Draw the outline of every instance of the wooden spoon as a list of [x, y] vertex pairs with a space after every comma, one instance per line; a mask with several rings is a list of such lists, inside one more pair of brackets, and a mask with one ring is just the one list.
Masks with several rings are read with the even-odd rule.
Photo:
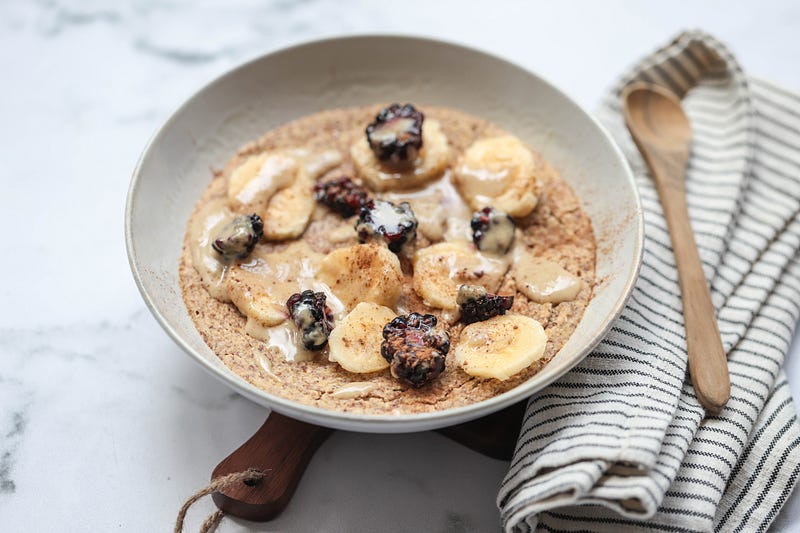
[[730, 381], [725, 353], [723, 349], [708, 286], [704, 274], [689, 218], [684, 183], [692, 136], [690, 124], [677, 97], [668, 90], [652, 84], [634, 83], [624, 89], [622, 95], [624, 115], [629, 131], [646, 162], [655, 181], [669, 229], [677, 267], [683, 305], [690, 376], [698, 399], [708, 413], [718, 413], [730, 398]]

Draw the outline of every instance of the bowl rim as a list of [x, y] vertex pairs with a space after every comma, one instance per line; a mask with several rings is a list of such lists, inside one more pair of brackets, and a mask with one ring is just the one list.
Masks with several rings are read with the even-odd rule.
[[[644, 249], [644, 222], [642, 204], [634, 176], [626, 157], [609, 132], [601, 123], [568, 95], [534, 72], [512, 61], [462, 43], [412, 34], [392, 34], [359, 33], [350, 35], [328, 37], [301, 42], [262, 53], [231, 68], [207, 82], [186, 98], [182, 102], [153, 133], [145, 145], [135, 165], [126, 197], [124, 228], [126, 249], [129, 264], [137, 287], [147, 307], [160, 325], [179, 347], [206, 371], [242, 395], [281, 414], [331, 428], [379, 433], [395, 433], [434, 429], [460, 423], [490, 414], [527, 398], [556, 380], [582, 361], [606, 335], [625, 307], [640, 272]], [[613, 312], [609, 314], [574, 358], [556, 368], [550, 379], [533, 387], [524, 382], [510, 390], [490, 398], [463, 406], [423, 413], [403, 414], [375, 414], [353, 413], [311, 406], [287, 399], [257, 388], [226, 368], [219, 368], [196, 352], [160, 311], [156, 299], [145, 289], [142, 267], [137, 259], [132, 229], [134, 202], [140, 183], [142, 166], [157, 142], [177, 118], [197, 97], [208, 90], [271, 56], [291, 53], [303, 48], [317, 47], [345, 41], [365, 41], [374, 39], [412, 41], [457, 49], [518, 70], [533, 77], [573, 105], [591, 121], [605, 138], [620, 164], [620, 168], [634, 194], [636, 231], [634, 246], [633, 267], [620, 294], [612, 306]]]

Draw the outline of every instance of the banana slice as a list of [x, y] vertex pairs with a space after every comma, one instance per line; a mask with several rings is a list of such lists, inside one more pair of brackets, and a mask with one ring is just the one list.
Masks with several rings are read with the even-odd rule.
[[385, 325], [395, 318], [396, 314], [392, 309], [370, 302], [361, 302], [335, 326], [329, 338], [329, 360], [337, 363], [349, 372], [360, 373], [366, 373], [380, 371], [390, 366], [381, 354], [382, 332]]
[[[298, 241], [280, 252], [265, 253], [256, 249], [246, 263], [231, 265], [225, 279], [227, 292], [231, 300], [244, 315], [266, 327], [278, 325], [288, 318], [286, 302], [291, 295], [306, 289], [319, 290], [314, 277], [323, 255], [313, 251], [305, 241]], [[329, 302], [330, 308], [336, 307]]]
[[342, 225], [338, 226], [328, 231], [326, 235], [327, 240], [332, 244], [340, 244], [356, 240], [358, 236], [352, 223]]
[[462, 331], [454, 351], [454, 360], [468, 375], [484, 378], [493, 378], [504, 381], [523, 370], [543, 356], [547, 341], [547, 335], [539, 322], [527, 316], [508, 314], [494, 317], [482, 322], [476, 322], [465, 327]]
[[424, 236], [433, 243], [443, 241], [453, 241], [458, 240], [472, 242], [472, 233], [470, 222], [474, 212], [464, 201], [452, 182], [450, 173], [443, 178], [420, 189], [413, 191], [392, 192], [385, 194], [383, 198], [397, 204], [405, 201], [409, 203], [418, 221], [418, 232]]
[[525, 217], [537, 206], [539, 185], [535, 174], [536, 166], [533, 154], [518, 138], [509, 135], [479, 140], [473, 143], [462, 155], [455, 167], [453, 178], [466, 202], [475, 210], [490, 206], [500, 209], [514, 217]]
[[347, 309], [354, 309], [359, 302], [370, 302], [389, 307], [394, 307], [402, 291], [403, 277], [399, 260], [396, 255], [380, 244], [369, 243], [355, 245], [335, 250], [327, 255], [321, 262], [317, 278], [328, 285], [332, 291], [342, 302]]
[[385, 164], [376, 158], [365, 136], [361, 136], [351, 147], [351, 156], [355, 170], [366, 186], [377, 192], [385, 191], [414, 188], [424, 183], [440, 177], [444, 172], [451, 160], [451, 153], [447, 138], [443, 132], [438, 121], [431, 119], [426, 119], [423, 124], [422, 131], [423, 144], [417, 159], [412, 167], [407, 170], [401, 170]]
[[235, 211], [255, 213], [262, 215], [275, 193], [291, 184], [295, 180], [300, 167], [297, 159], [289, 155], [279, 152], [265, 152], [250, 157], [232, 172], [229, 178], [227, 194], [230, 207]]
[[426, 194], [412, 193], [408, 194], [398, 193], [392, 193], [388, 194], [383, 198], [396, 204], [407, 202], [410, 204], [418, 223], [418, 231], [432, 242], [438, 242], [443, 240], [445, 229], [445, 221], [446, 211], [442, 202], [443, 196], [442, 192], [436, 189], [431, 190], [425, 189]]
[[291, 185], [276, 192], [261, 216], [264, 223], [263, 231], [265, 240], [284, 240], [299, 237], [304, 231], [315, 208], [316, 203], [313, 194], [314, 180], [304, 167], [297, 172], [295, 182]]
[[457, 308], [456, 298], [459, 286], [463, 284], [484, 286], [489, 292], [496, 293], [509, 266], [507, 259], [489, 257], [480, 253], [469, 243], [459, 241], [457, 242], [443, 242], [418, 250], [415, 254], [413, 262], [414, 269], [413, 288], [423, 299], [428, 306], [447, 310]]
[[231, 174], [228, 184], [228, 198], [230, 206], [239, 212], [258, 213], [264, 222], [264, 238], [268, 240], [283, 240], [299, 237], [305, 229], [314, 211], [316, 203], [313, 197], [313, 187], [317, 177], [341, 163], [341, 154], [335, 150], [327, 150], [316, 152], [300, 148], [261, 153], [251, 157]]
[[315, 151], [305, 148], [293, 148], [285, 150], [287, 154], [301, 162], [308, 173], [315, 179], [330, 170], [342, 163], [342, 154], [337, 150], [330, 149], [330, 150]]
[[316, 204], [313, 194], [313, 188], [317, 178], [332, 168], [340, 164], [342, 159], [341, 154], [335, 150], [327, 150], [319, 152], [312, 152], [306, 149], [290, 149], [285, 152], [297, 160], [300, 165], [295, 181], [290, 185], [276, 192], [269, 202], [268, 206], [261, 217], [264, 222], [264, 238], [268, 240], [283, 240], [299, 237], [304, 231], [314, 211]]
[[212, 247], [212, 242], [221, 229], [233, 219], [235, 215], [229, 210], [224, 197], [210, 201], [194, 216], [190, 226], [188, 239], [192, 257], [192, 263], [195, 269], [200, 276], [203, 284], [211, 296], [221, 301], [229, 301], [224, 283], [225, 276], [229, 266]]

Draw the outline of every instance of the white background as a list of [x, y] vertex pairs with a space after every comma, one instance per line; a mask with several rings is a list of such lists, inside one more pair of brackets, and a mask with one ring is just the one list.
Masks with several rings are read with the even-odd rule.
[[[253, 1], [85, 2], [4, 0], [0, 5], [0, 251], [0, 518], [3, 531], [168, 531], [182, 500], [206, 483], [213, 466], [260, 426], [267, 413], [206, 375], [167, 338], [146, 310], [129, 273], [123, 240], [123, 209], [130, 173], [148, 137], [170, 112], [204, 83], [244, 60], [303, 40], [352, 33], [397, 32], [439, 37], [479, 47], [523, 65], [553, 82], [590, 110], [621, 70], [684, 28], [703, 28], [730, 45], [746, 71], [800, 91], [800, 4], [788, 0], [765, 2], [422, 2]], [[499, 527], [494, 498], [507, 465], [475, 454], [433, 433], [392, 436], [337, 433], [323, 446], [311, 464], [288, 510], [276, 521], [256, 526], [258, 531], [493, 531]], [[773, 529], [800, 532], [800, 498], [794, 498]], [[787, 367], [796, 398], [800, 396], [800, 348], [796, 339]], [[214, 508], [203, 500], [190, 515], [190, 531]], [[226, 519], [219, 531], [244, 531], [248, 526]]]

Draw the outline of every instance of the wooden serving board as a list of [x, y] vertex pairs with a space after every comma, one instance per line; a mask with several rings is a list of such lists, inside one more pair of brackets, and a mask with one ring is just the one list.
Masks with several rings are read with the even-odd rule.
[[[286, 508], [308, 464], [316, 451], [333, 430], [295, 420], [273, 412], [253, 436], [216, 466], [211, 479], [227, 474], [253, 468], [269, 473], [269, 482], [241, 483], [212, 495], [215, 505], [227, 514], [251, 521], [266, 521], [275, 518]], [[470, 422], [441, 429], [437, 432], [467, 447], [492, 458], [510, 460], [513, 453], [526, 405], [524, 401], [496, 413]]]

